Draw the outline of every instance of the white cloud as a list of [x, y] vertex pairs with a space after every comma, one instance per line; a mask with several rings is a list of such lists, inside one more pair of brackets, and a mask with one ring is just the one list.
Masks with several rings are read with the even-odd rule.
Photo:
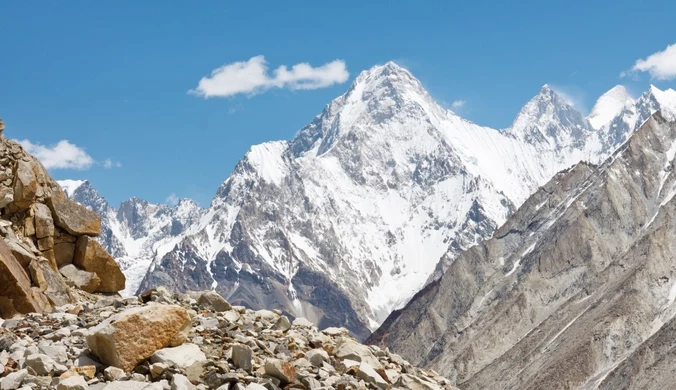
[[466, 101], [464, 100], [456, 100], [451, 103], [451, 107], [454, 109], [459, 109], [466, 105]]
[[62, 140], [53, 145], [47, 146], [35, 143], [28, 140], [18, 140], [17, 142], [29, 153], [38, 158], [47, 169], [75, 169], [82, 170], [90, 168], [95, 162], [93, 158], [87, 154], [85, 150], [71, 143], [67, 140]]
[[660, 51], [653, 54], [644, 59], [638, 59], [630, 71], [621, 73], [620, 77], [626, 77], [635, 72], [648, 72], [653, 79], [662, 80], [668, 80], [676, 78], [676, 43], [668, 46], [664, 51]]
[[336, 60], [317, 67], [313, 67], [307, 63], [301, 63], [294, 65], [289, 69], [284, 65], [277, 67], [270, 76], [264, 56], [260, 55], [248, 60], [226, 64], [213, 70], [209, 76], [201, 78], [196, 88], [188, 92], [205, 98], [214, 97], [226, 97], [241, 94], [253, 94], [263, 92], [272, 88], [287, 88], [293, 90], [315, 89], [327, 87], [337, 83], [344, 83], [349, 77], [344, 60]]
[[114, 161], [113, 161], [109, 158], [108, 158], [104, 160], [102, 164], [105, 169], [118, 168], [122, 167], [122, 165], [120, 162]]
[[166, 198], [165, 203], [171, 206], [174, 206], [178, 204], [179, 200], [178, 196], [174, 193], [172, 193]]

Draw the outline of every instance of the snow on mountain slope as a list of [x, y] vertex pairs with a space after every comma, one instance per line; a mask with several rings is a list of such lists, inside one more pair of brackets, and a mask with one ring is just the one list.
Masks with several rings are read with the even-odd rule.
[[600, 129], [610, 122], [621, 113], [624, 108], [635, 104], [635, 100], [631, 97], [624, 86], [620, 85], [614, 87], [599, 98], [587, 118], [594, 129]]
[[[439, 106], [409, 72], [390, 62], [361, 73], [344, 94], [334, 100], [290, 141], [276, 141], [253, 146], [218, 190], [209, 208], [196, 214], [177, 235], [142, 227], [148, 219], [123, 217], [129, 215], [154, 215], [151, 207], [134, 200], [140, 211], [132, 213], [123, 205], [110, 220], [111, 233], [124, 249], [123, 262], [136, 281], [142, 269], [149, 269], [139, 289], [164, 285], [177, 290], [214, 288], [232, 302], [256, 308], [279, 308], [292, 315], [301, 315], [322, 326], [343, 325], [362, 338], [428, 282], [439, 277], [461, 251], [490, 236], [533, 192], [557, 172], [582, 160], [598, 162], [634, 131], [642, 114], [630, 118], [627, 113], [659, 109], [661, 104], [631, 106], [615, 119], [627, 117], [624, 127], [595, 130], [588, 120], [546, 86], [520, 111], [511, 128], [499, 131], [474, 124]], [[165, 221], [152, 226], [167, 226]]]
[[131, 295], [136, 292], [152, 260], [156, 254], [156, 247], [180, 235], [186, 226], [197, 220], [204, 210], [191, 200], [183, 199], [174, 207], [162, 205], [151, 204], [144, 200], [133, 198], [122, 203], [118, 209], [113, 208], [98, 193], [88, 181], [80, 180], [63, 180], [58, 182], [64, 189], [68, 197], [92, 209], [101, 215], [102, 221], [102, 232], [98, 239], [101, 243], [118, 261], [127, 278], [127, 285], [122, 295]]

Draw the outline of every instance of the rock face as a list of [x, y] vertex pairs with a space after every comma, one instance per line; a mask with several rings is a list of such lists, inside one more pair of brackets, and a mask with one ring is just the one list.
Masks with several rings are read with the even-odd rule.
[[[25, 152], [19, 144], [0, 136], [0, 235], [3, 239], [0, 243], [0, 317], [9, 318], [19, 313], [52, 311], [53, 306], [60, 306], [74, 301], [70, 289], [59, 272], [59, 267], [73, 263], [75, 256], [75, 244], [79, 237], [98, 234], [100, 230], [100, 217], [85, 207], [67, 198], [57, 183], [53, 181], [40, 162]], [[98, 246], [94, 251], [85, 251], [81, 264], [99, 273], [100, 285], [96, 291], [115, 292], [124, 289], [124, 278], [114, 260]], [[91, 291], [92, 283], [83, 283], [83, 288]]]
[[676, 206], [676, 124], [656, 113], [608, 159], [598, 166], [582, 163], [559, 174], [527, 200], [491, 239], [462, 253], [441, 278], [418, 293], [405, 308], [392, 314], [368, 341], [400, 353], [413, 362], [438, 371], [452, 379], [462, 389], [576, 389], [659, 388], [673, 382], [673, 330], [676, 311], [676, 246], [674, 242]]
[[178, 306], [164, 305], [151, 305], [146, 307], [130, 309], [111, 317], [92, 329], [87, 338], [87, 344], [89, 348], [103, 363], [129, 371], [141, 362], [149, 358], [159, 349], [169, 346], [178, 346], [184, 342], [191, 325], [190, 318], [186, 310]]
[[[667, 91], [650, 90], [635, 101], [629, 99], [621, 105], [606, 96], [600, 100], [589, 121], [546, 85], [522, 108], [509, 129], [497, 130], [474, 125], [437, 104], [409, 72], [391, 63], [361, 73], [343, 96], [336, 98], [291, 140], [265, 143], [251, 148], [217, 192], [208, 210], [181, 214], [181, 210], [196, 210], [180, 204], [171, 209], [133, 198], [116, 209], [107, 208], [102, 243], [122, 264], [131, 286], [141, 286], [139, 292], [161, 285], [180, 291], [214, 289], [231, 302], [258, 308], [278, 308], [292, 316], [302, 316], [321, 326], [345, 326], [362, 338], [430, 281], [438, 278], [459, 253], [491, 235], [529, 196], [556, 173], [583, 160], [601, 162], [657, 109], [676, 108]], [[97, 211], [105, 202], [86, 184], [79, 184], [70, 196]]]
[[[414, 367], [399, 356], [378, 348], [358, 345], [346, 329], [333, 328], [321, 331], [303, 321], [284, 330], [276, 329], [280, 318], [285, 318], [277, 311], [255, 311], [236, 306], [224, 312], [205, 308], [187, 294], [170, 294], [163, 287], [142, 297], [125, 299], [86, 295], [82, 301], [57, 308], [57, 312], [48, 314], [31, 314], [5, 322], [0, 327], [0, 364], [4, 365], [0, 378], [3, 389], [35, 388], [40, 389], [170, 389], [308, 389], [403, 389], [456, 390], [446, 379], [433, 372]], [[91, 337], [102, 330], [121, 325], [130, 331], [124, 335], [118, 328], [113, 341], [107, 336], [94, 342], [130, 350], [134, 347], [163, 345], [154, 338], [166, 340], [162, 326], [147, 321], [155, 321], [165, 313], [179, 313], [188, 316], [187, 323], [192, 325], [180, 339], [190, 341], [177, 346], [159, 349], [147, 357], [125, 367], [126, 371], [101, 362], [88, 349], [92, 349]], [[362, 363], [338, 356], [333, 352], [342, 344], [351, 344], [354, 358], [361, 359]], [[214, 319], [219, 325], [205, 329], [200, 325]], [[370, 365], [366, 359], [376, 359]], [[150, 351], [140, 354], [146, 357]]]

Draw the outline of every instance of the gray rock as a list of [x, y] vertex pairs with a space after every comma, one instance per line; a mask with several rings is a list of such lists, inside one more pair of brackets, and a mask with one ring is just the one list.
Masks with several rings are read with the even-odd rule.
[[253, 353], [252, 349], [249, 346], [241, 344], [234, 344], [232, 347], [232, 360], [236, 367], [243, 369], [247, 372], [251, 372], [253, 367], [252, 363]]
[[368, 383], [372, 384], [381, 389], [387, 389], [388, 385], [386, 381], [375, 371], [373, 367], [366, 363], [362, 362], [359, 366], [356, 376]]
[[122, 369], [115, 367], [111, 366], [104, 369], [104, 377], [106, 381], [110, 381], [110, 382], [122, 380], [122, 379], [126, 378], [126, 373]]
[[325, 350], [321, 349], [313, 349], [305, 353], [305, 356], [311, 363], [313, 366], [321, 368], [324, 362], [329, 362], [329, 355]]
[[47, 355], [40, 354], [36, 354], [27, 357], [25, 361], [25, 366], [33, 370], [36, 374], [41, 376], [48, 375], [53, 371], [57, 363]]
[[171, 386], [171, 390], [189, 390], [194, 389], [195, 386], [191, 384], [187, 377], [183, 375], [179, 374], [175, 374], [172, 379]]
[[167, 363], [172, 364], [183, 369], [185, 369], [197, 362], [206, 360], [206, 356], [197, 345], [187, 343], [177, 347], [160, 349], [153, 354], [149, 360], [153, 363]]
[[16, 372], [11, 373], [6, 376], [0, 380], [0, 390], [14, 390], [18, 389], [21, 385], [23, 381], [27, 376], [28, 372], [25, 368]]
[[207, 308], [213, 310], [217, 312], [223, 312], [227, 311], [231, 309], [231, 305], [219, 294], [213, 291], [205, 291], [198, 297], [197, 302], [201, 307]]

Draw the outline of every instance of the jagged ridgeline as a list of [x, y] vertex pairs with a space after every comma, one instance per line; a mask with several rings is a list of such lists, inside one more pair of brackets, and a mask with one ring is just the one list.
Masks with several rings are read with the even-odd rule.
[[0, 120], [0, 234], [3, 238], [0, 242], [0, 317], [9, 318], [18, 313], [39, 312], [51, 312], [53, 307], [75, 302], [71, 291], [73, 287], [89, 292], [113, 293], [125, 289], [125, 278], [117, 263], [94, 238], [100, 233], [100, 218], [96, 213], [69, 199], [36, 158], [26, 153], [18, 143], [4, 139], [4, 123]]
[[492, 238], [460, 254], [441, 278], [416, 295], [402, 310], [394, 312], [368, 341], [401, 354], [415, 364], [437, 370], [463, 389], [673, 389], [676, 369], [674, 329], [676, 325], [676, 174], [676, 122], [666, 120], [660, 113], [656, 113], [607, 159], [599, 165], [580, 163], [554, 177], [526, 201]]
[[306, 317], [320, 326], [344, 326], [363, 339], [393, 311], [401, 307], [429, 281], [439, 277], [460, 252], [491, 236], [530, 195], [557, 173], [583, 160], [598, 164], [622, 143], [657, 109], [670, 119], [676, 114], [676, 92], [652, 87], [637, 99], [631, 98], [623, 87], [615, 87], [601, 97], [587, 118], [546, 85], [521, 109], [510, 128], [499, 130], [473, 124], [436, 103], [411, 73], [391, 62], [362, 72], [342, 96], [334, 99], [291, 140], [270, 142], [252, 147], [217, 191], [206, 210], [185, 199], [172, 208], [133, 198], [114, 209], [87, 182], [73, 181], [63, 183], [70, 197], [102, 214], [101, 242], [119, 261], [128, 279], [127, 295], [165, 284], [175, 291], [214, 289], [232, 302], [255, 308], [279, 308], [289, 315]]

